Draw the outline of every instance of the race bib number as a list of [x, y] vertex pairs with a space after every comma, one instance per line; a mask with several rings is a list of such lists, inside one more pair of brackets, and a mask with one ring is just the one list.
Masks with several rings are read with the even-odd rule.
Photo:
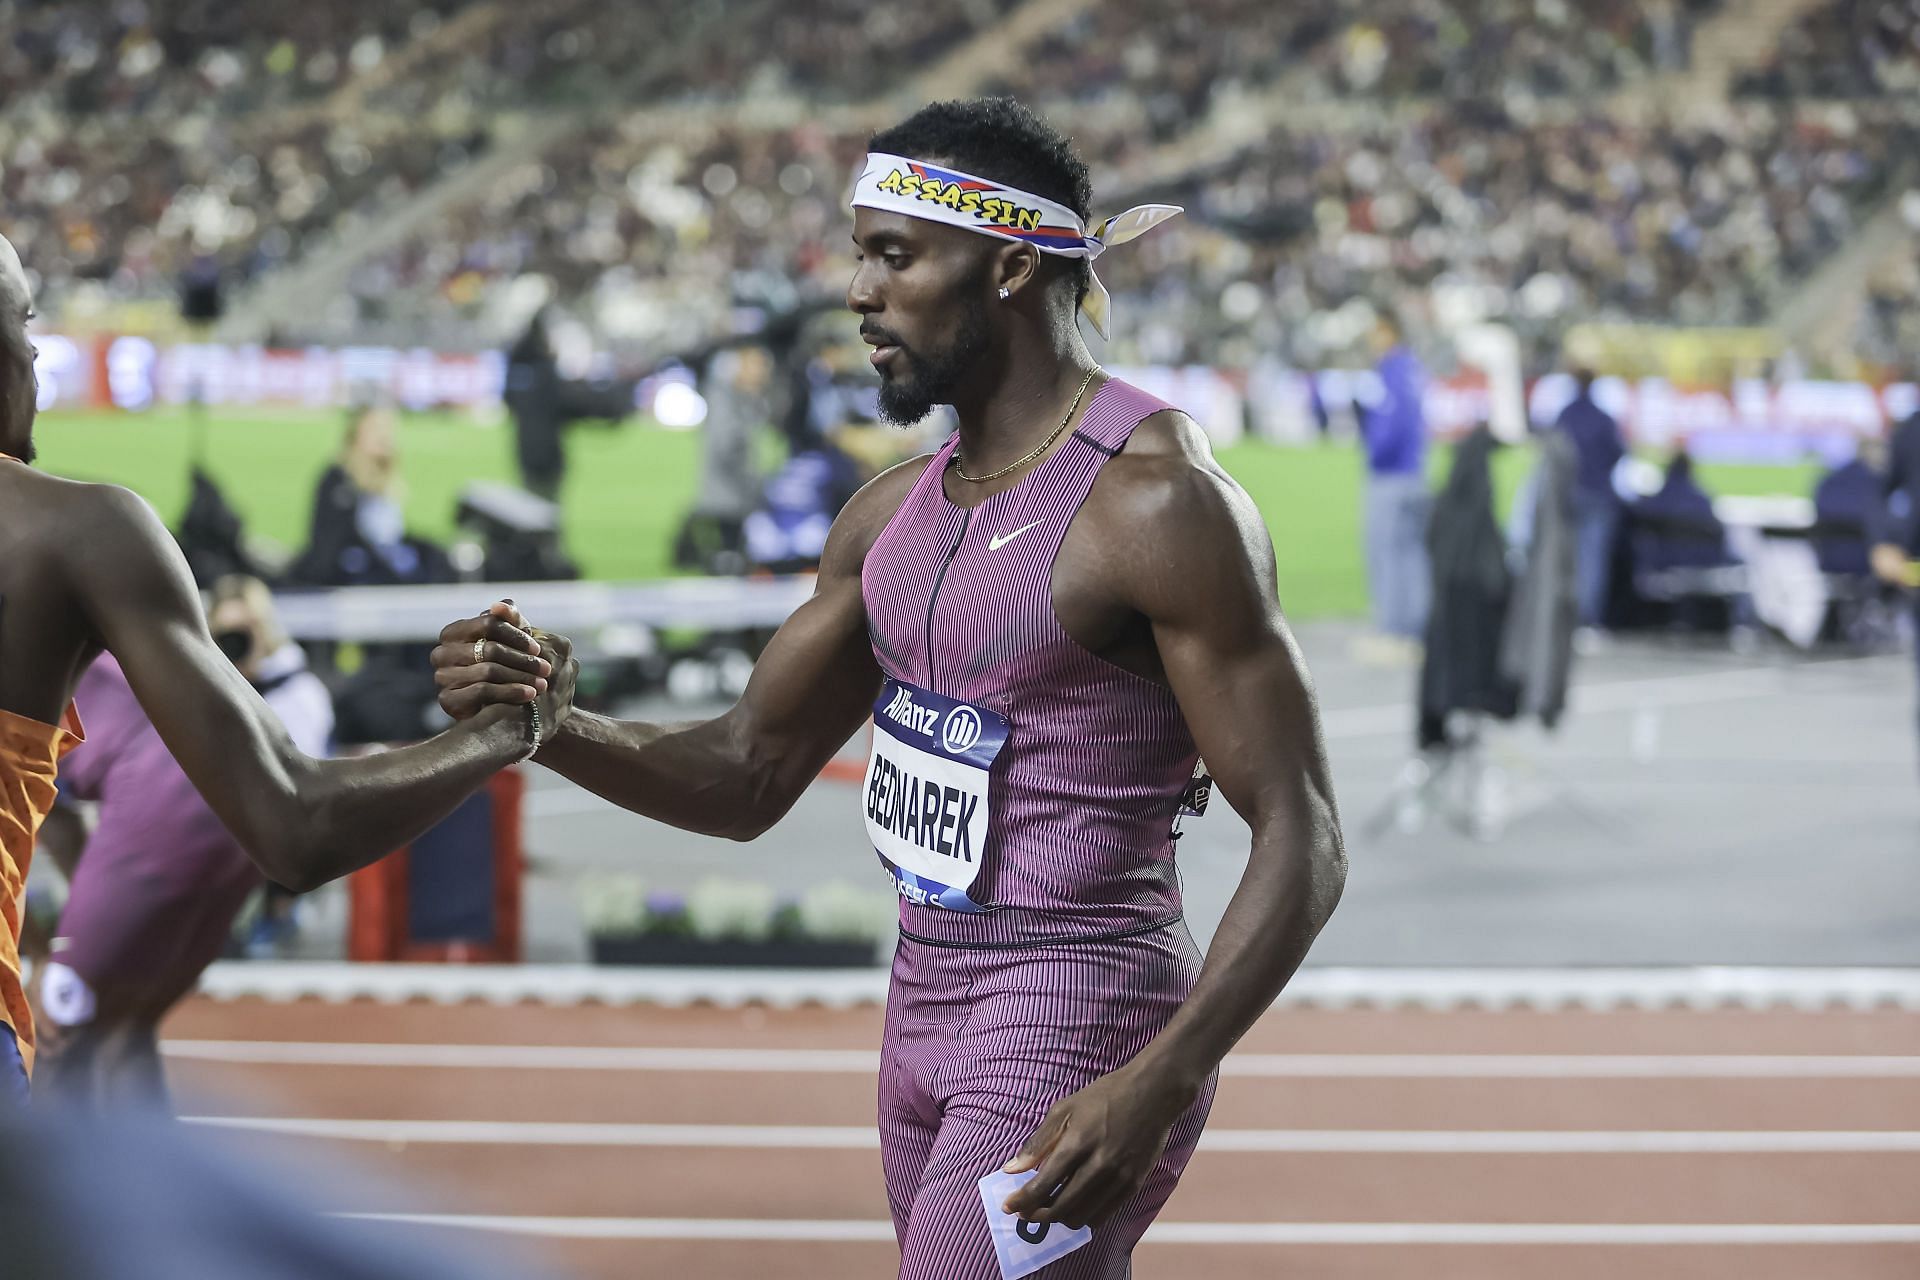
[[1009, 727], [1004, 716], [889, 678], [875, 704], [873, 746], [864, 787], [866, 823], [871, 840], [903, 897], [920, 904], [967, 912], [986, 910], [968, 894], [983, 865], [990, 824], [990, 776], [993, 763], [1005, 744]]
[[1006, 1213], [1002, 1207], [1009, 1196], [1034, 1176], [1035, 1170], [1021, 1175], [997, 1171], [980, 1180], [979, 1187], [1003, 1280], [1018, 1280], [1086, 1245], [1092, 1238], [1092, 1228], [1070, 1229], [1059, 1223], [1033, 1223]]

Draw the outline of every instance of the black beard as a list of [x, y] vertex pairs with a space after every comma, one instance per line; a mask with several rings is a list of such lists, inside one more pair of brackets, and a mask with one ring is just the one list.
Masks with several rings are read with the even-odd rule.
[[877, 400], [882, 419], [896, 426], [907, 427], [920, 422], [936, 405], [952, 403], [963, 380], [976, 370], [990, 343], [990, 333], [985, 304], [976, 298], [971, 304], [963, 304], [959, 307], [952, 340], [942, 351], [910, 354], [910, 374], [883, 379]]

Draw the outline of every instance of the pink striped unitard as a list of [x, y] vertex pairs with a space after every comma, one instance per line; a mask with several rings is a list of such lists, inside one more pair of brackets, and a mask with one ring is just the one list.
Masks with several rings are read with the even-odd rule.
[[1069, 525], [1105, 465], [1143, 419], [1169, 406], [1116, 379], [1098, 389], [1075, 431], [1016, 486], [968, 510], [949, 500], [942, 481], [959, 441], [939, 450], [867, 556], [862, 576], [873, 650], [888, 683], [876, 707], [877, 747], [865, 790], [868, 827], [901, 888], [901, 944], [894, 966], [879, 1092], [883, 1160], [905, 1280], [1109, 1280], [1127, 1275], [1130, 1250], [1171, 1192], [1200, 1135], [1213, 1087], [1176, 1123], [1166, 1152], [1139, 1195], [1079, 1244], [1063, 1226], [1007, 1223], [979, 1184], [1015, 1153], [1055, 1101], [1130, 1061], [1166, 1023], [1193, 987], [1201, 959], [1183, 921], [1172, 835], [1197, 754], [1172, 692], [1090, 652], [1065, 633], [1052, 606], [1052, 567]]

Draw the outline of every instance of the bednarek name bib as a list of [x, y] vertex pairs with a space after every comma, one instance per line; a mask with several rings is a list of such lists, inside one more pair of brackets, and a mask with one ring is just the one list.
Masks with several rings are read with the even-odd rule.
[[894, 877], [901, 896], [918, 903], [969, 913], [987, 909], [968, 895], [983, 865], [990, 822], [990, 773], [1009, 733], [1006, 719], [991, 711], [889, 678], [875, 704], [873, 746], [864, 788], [866, 825], [877, 852]]

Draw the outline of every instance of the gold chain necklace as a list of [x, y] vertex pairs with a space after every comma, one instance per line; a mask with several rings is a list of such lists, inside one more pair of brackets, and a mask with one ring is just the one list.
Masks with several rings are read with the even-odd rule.
[[963, 466], [957, 448], [952, 460], [954, 469], [961, 479], [973, 483], [985, 483], [1004, 476], [1032, 462], [1041, 456], [1052, 446], [1071, 420], [1095, 374], [1100, 370], [1096, 366], [1089, 370], [1065, 416], [1057, 427], [1034, 449], [1013, 463], [985, 475], [977, 476], [968, 474]]

